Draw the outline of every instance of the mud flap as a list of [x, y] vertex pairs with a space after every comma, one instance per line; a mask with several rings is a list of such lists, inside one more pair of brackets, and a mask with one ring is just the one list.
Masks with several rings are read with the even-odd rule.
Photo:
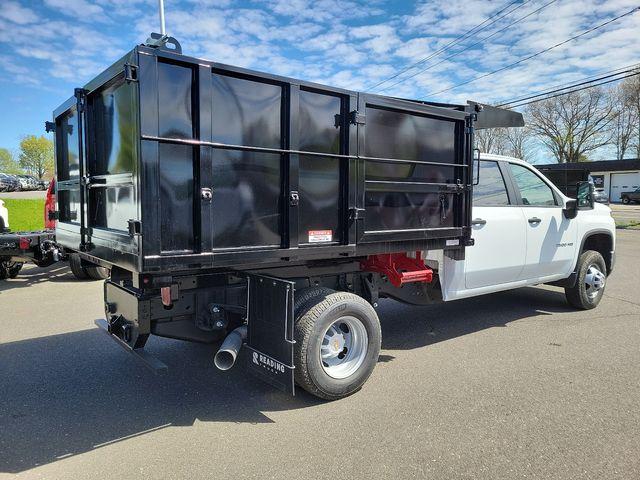
[[251, 372], [264, 381], [295, 396], [293, 355], [294, 351], [294, 283], [284, 280], [270, 277], [254, 275], [247, 275], [248, 281], [248, 327], [246, 347], [249, 351], [248, 367]]

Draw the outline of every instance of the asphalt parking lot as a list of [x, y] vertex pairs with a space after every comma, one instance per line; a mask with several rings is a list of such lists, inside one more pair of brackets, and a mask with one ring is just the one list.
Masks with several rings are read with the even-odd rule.
[[19, 199], [38, 199], [42, 198], [42, 199], [46, 198], [46, 191], [19, 191], [17, 192], [0, 192], [0, 198]]
[[599, 308], [582, 313], [569, 308], [560, 289], [552, 287], [528, 288], [419, 309], [385, 300], [378, 309], [383, 323], [383, 350], [378, 367], [361, 392], [337, 402], [322, 402], [302, 392], [293, 399], [250, 377], [239, 366], [224, 374], [213, 367], [213, 347], [153, 338], [147, 347], [171, 368], [166, 377], [155, 377], [93, 326], [92, 320], [102, 316], [102, 284], [76, 282], [64, 265], [46, 269], [28, 268], [15, 280], [0, 283], [0, 478], [41, 478], [292, 478], [301, 479], [344, 478], [515, 479], [519, 478], [572, 479], [640, 479], [640, 231], [618, 231], [618, 263]]

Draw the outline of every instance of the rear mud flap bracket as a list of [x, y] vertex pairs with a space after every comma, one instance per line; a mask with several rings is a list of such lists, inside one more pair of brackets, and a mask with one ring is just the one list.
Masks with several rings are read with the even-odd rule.
[[293, 355], [294, 351], [294, 283], [284, 280], [270, 277], [254, 275], [247, 275], [248, 283], [248, 328], [246, 346], [249, 351], [249, 357], [247, 363], [247, 368], [260, 379], [285, 392], [295, 395]]

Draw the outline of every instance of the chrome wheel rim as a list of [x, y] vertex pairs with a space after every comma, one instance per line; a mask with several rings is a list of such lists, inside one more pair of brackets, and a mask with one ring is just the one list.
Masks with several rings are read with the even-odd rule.
[[357, 318], [350, 316], [344, 316], [332, 323], [325, 331], [322, 337], [322, 342], [320, 350], [320, 360], [326, 374], [335, 379], [347, 378], [358, 370], [365, 360], [368, 342], [368, 335], [364, 324]]
[[589, 265], [585, 277], [585, 289], [587, 297], [591, 299], [595, 299], [604, 288], [606, 282], [606, 278], [605, 276], [596, 265]]

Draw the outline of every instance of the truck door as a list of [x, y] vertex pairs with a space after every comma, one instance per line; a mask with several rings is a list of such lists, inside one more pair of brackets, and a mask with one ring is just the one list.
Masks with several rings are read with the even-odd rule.
[[512, 282], [518, 279], [522, 271], [525, 260], [526, 242], [526, 222], [522, 210], [506, 187], [504, 170], [508, 167], [499, 162], [480, 160], [479, 184], [473, 187], [472, 234], [475, 244], [467, 248], [465, 254], [465, 287], [469, 289]]
[[555, 194], [549, 184], [533, 170], [519, 164], [509, 163], [509, 170], [514, 184], [525, 220], [527, 240], [526, 256], [524, 266], [520, 275], [520, 280], [530, 280], [564, 273], [569, 274], [573, 267], [576, 236], [576, 222], [565, 218], [563, 214], [563, 206], [560, 196]]

